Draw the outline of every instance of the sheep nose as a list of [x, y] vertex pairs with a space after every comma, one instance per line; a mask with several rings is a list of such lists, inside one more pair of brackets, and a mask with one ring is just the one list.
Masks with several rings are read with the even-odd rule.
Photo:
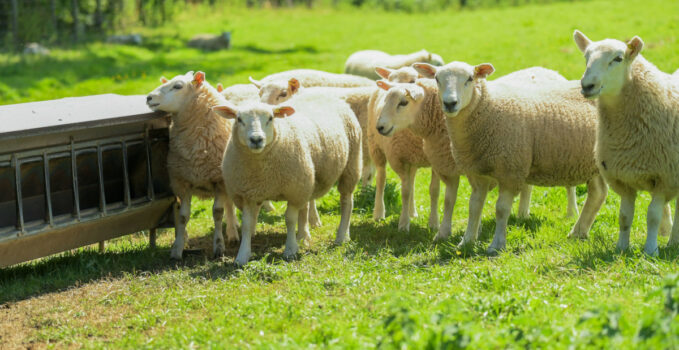
[[150, 95], [148, 95], [146, 99], [147, 102], [150, 102], [152, 100], [152, 96]]
[[255, 146], [260, 146], [263, 141], [263, 137], [261, 136], [251, 136], [250, 138], [250, 142]]
[[444, 106], [447, 111], [453, 111], [455, 108], [458, 102], [457, 100], [451, 100], [453, 101], [448, 101], [444, 102]]
[[381, 126], [377, 126], [377, 128], [378, 132], [382, 133], [384, 131], [385, 127], [380, 125]]
[[581, 84], [583, 91], [590, 91], [594, 89], [595, 85], [596, 84], [589, 84], [581, 83]]

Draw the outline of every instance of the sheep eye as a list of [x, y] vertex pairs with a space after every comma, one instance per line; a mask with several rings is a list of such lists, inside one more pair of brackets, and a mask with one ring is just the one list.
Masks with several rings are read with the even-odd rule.
[[468, 83], [473, 81], [473, 77], [470, 76], [466, 82], [467, 83]]
[[183, 85], [180, 83], [178, 83], [174, 85], [173, 88], [173, 89], [177, 89], [178, 90], [183, 88]]
[[237, 117], [237, 122], [243, 124], [243, 122], [241, 118], [239, 117]]
[[280, 97], [286, 97], [287, 96], [287, 92], [284, 92], [280, 94]]
[[403, 107], [407, 105], [408, 103], [408, 101], [407, 100], [403, 100], [399, 102], [398, 107]]
[[268, 120], [269, 124], [273, 119], [273, 117], [270, 116]]
[[618, 62], [622, 62], [623, 60], [622, 56], [619, 56], [613, 59], [615, 60], [612, 61]]

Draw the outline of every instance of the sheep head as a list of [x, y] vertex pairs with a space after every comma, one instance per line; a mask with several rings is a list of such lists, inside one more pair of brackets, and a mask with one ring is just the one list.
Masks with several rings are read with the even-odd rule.
[[148, 94], [147, 99], [147, 105], [154, 111], [162, 111], [172, 113], [177, 113], [194, 97], [196, 92], [202, 85], [205, 81], [205, 73], [200, 71], [195, 73], [191, 71], [183, 75], [179, 75], [169, 80], [161, 76], [161, 85]]
[[586, 61], [586, 69], [581, 79], [582, 93], [586, 98], [594, 99], [600, 96], [615, 96], [619, 94], [624, 84], [630, 76], [630, 68], [632, 63], [641, 51], [643, 47], [643, 41], [637, 35], [626, 43], [618, 40], [610, 39], [593, 42], [581, 32], [576, 30], [573, 35], [575, 43], [584, 54]]
[[213, 111], [218, 115], [227, 119], [235, 120], [233, 131], [233, 135], [240, 144], [246, 147], [253, 153], [260, 153], [264, 151], [265, 147], [273, 142], [275, 136], [274, 129], [274, 118], [282, 118], [291, 115], [296, 111], [292, 107], [286, 106], [274, 106], [259, 102], [237, 107], [232, 105], [221, 105], [213, 107]]
[[384, 136], [392, 136], [396, 132], [407, 128], [415, 122], [417, 115], [420, 110], [420, 106], [424, 99], [424, 91], [422, 87], [416, 84], [392, 83], [381, 80], [377, 82], [377, 86], [387, 91], [378, 119], [376, 125], [377, 131]]
[[477, 84], [488, 76], [494, 72], [494, 68], [490, 63], [485, 63], [474, 66], [461, 62], [452, 62], [441, 67], [436, 67], [432, 65], [424, 63], [416, 63], [412, 66], [426, 78], [432, 78], [436, 79], [443, 111], [449, 117], [454, 117], [471, 102]]
[[259, 88], [260, 102], [276, 105], [285, 102], [291, 98], [300, 91], [301, 85], [299, 81], [295, 78], [292, 78], [287, 81], [274, 81], [261, 84]]

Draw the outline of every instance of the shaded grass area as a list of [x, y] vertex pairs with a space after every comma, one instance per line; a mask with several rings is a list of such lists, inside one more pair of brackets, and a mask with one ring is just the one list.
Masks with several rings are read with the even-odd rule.
[[[379, 223], [372, 222], [373, 188], [357, 190], [351, 228], [352, 243], [337, 247], [332, 244], [339, 220], [337, 191], [333, 190], [318, 202], [324, 226], [312, 231], [313, 243], [294, 261], [281, 260], [285, 236], [283, 203], [277, 203], [275, 212], [261, 214], [253, 244], [254, 261], [241, 270], [231, 265], [238, 247], [229, 245], [225, 259], [208, 259], [212, 238], [211, 202], [195, 200], [189, 225], [189, 248], [198, 251], [179, 262], [169, 260], [172, 230], [160, 233], [157, 250], [148, 248], [146, 235], [141, 233], [112, 240], [103, 255], [90, 247], [0, 270], [0, 344], [7, 347], [164, 348], [373, 348], [650, 348], [678, 348], [677, 249], [662, 248], [657, 259], [642, 254], [648, 194], [637, 200], [630, 252], [616, 253], [618, 195], [610, 194], [586, 241], [573, 241], [565, 238], [576, 219], [565, 217], [567, 199], [563, 188], [535, 188], [529, 219], [510, 216], [506, 251], [494, 258], [484, 252], [493, 235], [495, 190], [488, 195], [478, 243], [462, 250], [456, 246], [465, 231], [470, 187], [463, 179], [453, 219], [453, 235], [447, 242], [432, 243], [435, 231], [427, 228], [429, 170], [421, 170], [416, 183], [416, 203], [419, 214], [408, 233], [397, 231], [401, 189], [395, 174], [388, 172], [387, 219]], [[210, 13], [201, 8], [185, 13], [171, 26], [141, 30], [147, 39], [141, 48], [93, 43], [73, 50], [54, 50], [53, 57], [28, 59], [0, 54], [0, 104], [100, 93], [144, 94], [154, 88], [160, 75], [170, 76], [192, 70], [204, 69], [210, 82], [245, 83], [248, 75], [258, 78], [273, 72], [300, 67], [340, 71], [345, 58], [356, 49], [375, 48], [393, 52], [411, 52], [424, 47], [450, 60], [494, 63], [498, 76], [536, 64], [554, 69], [571, 79], [579, 78], [585, 66], [570, 36], [577, 27], [593, 38], [641, 36], [647, 43], [644, 55], [666, 72], [679, 66], [679, 2], [654, 0], [646, 1], [599, 1], [408, 16], [403, 14], [328, 10], [232, 10]], [[229, 27], [234, 33], [234, 47], [231, 51], [205, 53], [183, 47], [183, 42], [197, 32], [218, 32]], [[580, 208], [586, 197], [586, 187], [577, 187]]]

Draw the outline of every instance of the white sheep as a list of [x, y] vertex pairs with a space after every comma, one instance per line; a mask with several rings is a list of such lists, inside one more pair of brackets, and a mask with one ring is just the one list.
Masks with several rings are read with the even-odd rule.
[[204, 72], [189, 73], [177, 76], [170, 80], [161, 77], [162, 84], [148, 95], [147, 104], [153, 111], [163, 111], [171, 114], [172, 121], [169, 131], [169, 148], [167, 162], [168, 171], [173, 192], [179, 197], [180, 205], [175, 222], [175, 241], [171, 250], [171, 258], [181, 259], [186, 237], [186, 226], [191, 216], [191, 199], [193, 194], [203, 198], [214, 198], [213, 212], [214, 228], [213, 255], [218, 256], [224, 255], [225, 247], [222, 232], [222, 220], [225, 208], [227, 215], [227, 240], [238, 241], [238, 235], [235, 209], [231, 200], [226, 194], [222, 177], [221, 162], [225, 147], [230, 137], [232, 124], [219, 117], [212, 111], [212, 107], [226, 103], [224, 97], [206, 81]]
[[588, 186], [588, 196], [581, 214], [569, 237], [586, 237], [598, 211], [605, 200], [607, 187], [597, 169], [593, 155], [596, 124], [596, 107], [579, 94], [576, 82], [547, 81], [540, 84], [539, 89], [532, 86], [521, 88], [487, 84], [485, 78], [494, 72], [492, 64], [482, 64], [475, 66], [460, 62], [453, 62], [439, 68], [426, 64], [413, 65], [423, 76], [436, 79], [438, 86], [438, 95], [447, 118], [446, 123], [452, 142], [454, 158], [461, 171], [471, 180], [472, 192], [470, 199], [468, 225], [461, 246], [475, 241], [478, 231], [482, 210], [489, 187], [496, 181], [499, 185], [499, 195], [496, 206], [496, 226], [494, 238], [487, 251], [492, 254], [504, 249], [506, 245], [506, 227], [513, 199], [526, 184], [545, 186], [573, 186], [586, 182]]
[[[384, 191], [386, 183], [386, 167], [387, 161], [402, 180], [401, 191], [402, 209], [399, 221], [399, 230], [409, 231], [410, 217], [416, 217], [417, 213], [414, 200], [414, 182], [417, 168], [430, 166], [422, 149], [422, 140], [407, 130], [399, 133], [392, 138], [381, 136], [375, 131], [374, 124], [383, 95], [375, 86], [374, 81], [370, 80], [372, 86], [363, 88], [306, 88], [295, 78], [290, 78], [285, 87], [278, 83], [279, 86], [269, 85], [270, 89], [262, 97], [262, 102], [269, 103], [282, 103], [296, 94], [303, 95], [303, 91], [309, 91], [315, 94], [322, 94], [343, 99], [349, 104], [357, 117], [363, 131], [363, 171], [362, 180], [364, 184], [371, 183], [372, 170], [376, 165], [377, 179], [376, 183], [375, 204], [372, 215], [375, 220], [383, 220], [386, 214], [384, 202]], [[440, 180], [434, 171], [430, 183], [430, 206], [429, 227], [438, 228], [438, 201], [440, 189]], [[417, 80], [418, 74], [412, 67], [405, 67], [395, 70], [377, 67], [378, 73], [396, 82], [410, 82]]]
[[122, 35], [110, 35], [106, 38], [106, 42], [109, 43], [127, 45], [142, 45], [143, 39], [140, 34], [124, 34]]
[[369, 78], [373, 80], [380, 79], [380, 75], [376, 73], [376, 68], [380, 67], [392, 69], [397, 69], [403, 67], [409, 66], [417, 62], [425, 62], [440, 66], [444, 64], [443, 60], [439, 55], [431, 53], [425, 50], [421, 50], [416, 52], [404, 55], [393, 55], [377, 50], [366, 50], [356, 52], [349, 56], [345, 64], [344, 73]]
[[198, 34], [194, 36], [187, 42], [187, 46], [207, 51], [214, 51], [224, 49], [229, 49], [231, 45], [231, 33], [225, 31], [218, 35], [212, 34]]
[[[612, 39], [593, 42], [576, 29], [574, 39], [578, 47], [586, 56], [586, 69], [581, 80], [582, 95], [589, 99], [598, 99], [598, 116], [599, 126], [596, 141], [596, 160], [601, 172], [614, 191], [621, 196], [619, 223], [620, 229], [617, 249], [626, 250], [629, 246], [630, 231], [634, 216], [634, 204], [638, 190], [651, 192], [652, 199], [647, 211], [647, 236], [644, 250], [647, 255], [658, 255], [657, 235], [659, 230], [669, 225], [668, 202], [679, 194], [679, 93], [679, 80], [659, 70], [642, 56], [643, 41], [636, 36], [626, 43]], [[668, 245], [679, 244], [679, 225], [674, 224]], [[675, 224], [678, 218], [679, 209], [675, 214]]]
[[[287, 200], [286, 220], [287, 236], [284, 257], [289, 258], [297, 254], [298, 248], [297, 240], [309, 241], [310, 237], [306, 219], [309, 202], [327, 193], [336, 182], [340, 195], [341, 217], [336, 239], [337, 244], [350, 240], [349, 226], [353, 202], [353, 191], [360, 178], [361, 166], [361, 133], [360, 126], [348, 105], [341, 100], [319, 94], [290, 100], [283, 106], [274, 106], [258, 102], [238, 107], [227, 105], [218, 106], [213, 109], [224, 118], [235, 119], [234, 134], [225, 152], [222, 167], [224, 180], [228, 194], [243, 211], [241, 245], [235, 261], [237, 265], [245, 265], [251, 256], [250, 240], [254, 232], [260, 203], [266, 200]], [[294, 229], [299, 224], [297, 237]]]
[[[374, 82], [372, 80], [351, 75], [331, 73], [322, 71], [307, 69], [298, 69], [272, 74], [260, 80], [256, 80], [250, 76], [249, 81], [258, 88], [261, 101], [270, 104], [278, 104], [287, 100], [293, 95], [300, 86], [309, 87], [360, 87], [373, 86]], [[293, 78], [299, 83], [293, 87], [290, 83]]]

